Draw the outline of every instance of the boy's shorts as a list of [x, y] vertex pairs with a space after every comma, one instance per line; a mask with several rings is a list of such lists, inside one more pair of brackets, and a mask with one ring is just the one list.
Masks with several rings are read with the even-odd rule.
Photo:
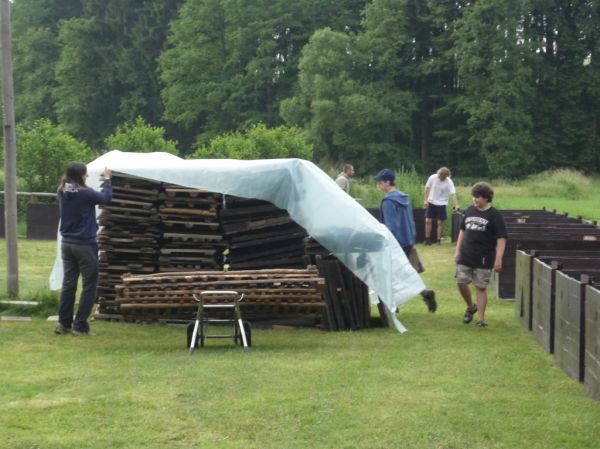
[[457, 284], [467, 284], [471, 282], [477, 287], [483, 289], [487, 288], [490, 282], [492, 273], [492, 269], [474, 268], [459, 264], [457, 264], [456, 272], [455, 276]]
[[425, 212], [425, 218], [431, 219], [435, 219], [443, 221], [447, 220], [447, 206], [443, 205], [435, 205], [431, 203], [428, 203]]

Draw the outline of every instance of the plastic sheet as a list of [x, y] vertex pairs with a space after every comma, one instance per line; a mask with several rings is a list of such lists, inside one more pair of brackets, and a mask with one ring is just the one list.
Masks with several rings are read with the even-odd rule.
[[[311, 162], [299, 159], [241, 160], [185, 160], [166, 153], [129, 153], [113, 150], [88, 164], [88, 185], [97, 190], [101, 187], [99, 178], [105, 167], [120, 172], [153, 180], [243, 197], [266, 200], [287, 211], [293, 219], [324, 247], [334, 254], [378, 295], [392, 313], [400, 306], [426, 288], [420, 277], [411, 266], [398, 243], [386, 227], [375, 219], [367, 210], [339, 188], [331, 178]], [[50, 279], [51, 289], [60, 289], [62, 280], [62, 262], [59, 251]], [[396, 322], [398, 330], [404, 330], [401, 324]]]

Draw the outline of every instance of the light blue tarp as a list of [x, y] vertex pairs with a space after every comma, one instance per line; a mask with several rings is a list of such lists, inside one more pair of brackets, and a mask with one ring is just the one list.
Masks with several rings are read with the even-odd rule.
[[[412, 298], [425, 288], [420, 277], [409, 263], [404, 253], [389, 230], [375, 219], [367, 210], [339, 188], [331, 178], [311, 162], [298, 159], [279, 159], [248, 161], [236, 160], [185, 160], [166, 153], [130, 153], [113, 150], [88, 164], [88, 185], [97, 190], [101, 189], [99, 178], [105, 167], [115, 171], [152, 180], [242, 197], [266, 200], [287, 211], [293, 219], [324, 247], [334, 254], [368, 286], [386, 305], [391, 312], [395, 312], [398, 306]], [[59, 249], [50, 279], [51, 289], [60, 289], [62, 281], [62, 263]], [[399, 330], [405, 330], [400, 323], [395, 322]]]

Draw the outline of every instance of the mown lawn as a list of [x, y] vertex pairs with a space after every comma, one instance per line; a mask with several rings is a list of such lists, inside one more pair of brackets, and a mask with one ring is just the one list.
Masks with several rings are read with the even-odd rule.
[[[453, 285], [452, 245], [420, 247], [428, 269], [423, 278], [438, 292], [439, 311], [430, 315], [419, 298], [402, 307], [400, 318], [410, 331], [403, 335], [379, 328], [358, 332], [328, 333], [313, 329], [254, 330], [254, 348], [249, 354], [222, 341], [210, 341], [191, 356], [187, 356], [184, 327], [93, 322], [97, 337], [81, 338], [53, 335], [53, 325], [39, 317], [28, 323], [0, 322], [0, 448], [393, 448], [541, 448], [597, 448], [600, 434], [600, 405], [586, 396], [582, 386], [568, 378], [514, 318], [513, 304], [492, 299], [488, 313], [489, 329], [480, 329], [460, 323], [464, 307]], [[34, 242], [21, 242], [22, 246], [39, 245]]]

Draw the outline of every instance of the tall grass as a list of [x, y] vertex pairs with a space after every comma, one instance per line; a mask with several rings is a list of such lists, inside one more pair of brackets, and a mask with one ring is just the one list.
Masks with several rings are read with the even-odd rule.
[[559, 197], [571, 199], [585, 199], [589, 197], [592, 186], [592, 180], [581, 172], [571, 169], [557, 169], [543, 172], [529, 177], [521, 183], [526, 189], [529, 195], [536, 197]]
[[[410, 196], [412, 201], [413, 207], [420, 207], [423, 199], [423, 191], [425, 182], [422, 178], [416, 171], [414, 167], [407, 169], [402, 167], [399, 169], [394, 170], [396, 175], [396, 188]], [[375, 174], [366, 177], [360, 177], [356, 178], [351, 181], [350, 194], [365, 207], [379, 207], [381, 201], [385, 195], [378, 189], [376, 183], [372, 178]]]

